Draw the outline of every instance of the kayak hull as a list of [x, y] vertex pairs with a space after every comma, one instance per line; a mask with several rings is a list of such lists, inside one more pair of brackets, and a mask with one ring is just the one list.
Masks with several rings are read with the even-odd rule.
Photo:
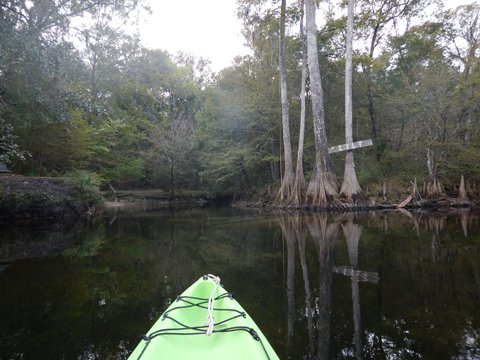
[[[199, 279], [180, 295], [167, 309], [151, 328], [131, 354], [128, 360], [173, 359], [229, 359], [233, 360], [248, 359], [279, 359], [259, 328], [238, 302], [221, 286], [216, 281], [217, 277], [205, 276]], [[211, 315], [213, 324], [211, 335], [207, 335], [209, 314]], [[209, 310], [209, 298], [211, 302], [210, 313]]]

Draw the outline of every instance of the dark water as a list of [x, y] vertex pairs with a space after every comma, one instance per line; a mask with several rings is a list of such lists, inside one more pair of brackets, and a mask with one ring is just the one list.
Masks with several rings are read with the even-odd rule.
[[216, 274], [255, 320], [282, 359], [480, 359], [480, 217], [465, 210], [450, 214], [414, 214], [393, 212], [351, 216], [290, 215], [268, 214], [230, 209], [194, 209], [196, 210], [142, 212], [126, 211], [108, 214], [105, 221], [89, 228], [55, 229], [5, 229], [0, 232], [0, 250], [3, 257], [30, 257], [0, 264], [0, 359], [124, 359], [172, 300], [197, 278], [206, 273]]

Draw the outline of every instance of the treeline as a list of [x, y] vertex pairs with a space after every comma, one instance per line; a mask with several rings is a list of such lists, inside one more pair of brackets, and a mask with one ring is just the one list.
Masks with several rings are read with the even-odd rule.
[[[176, 189], [199, 189], [217, 192], [243, 193], [265, 188], [278, 189], [283, 173], [282, 108], [280, 98], [279, 65], [280, 6], [277, 2], [243, 0], [238, 2], [238, 16], [243, 22], [245, 40], [251, 50], [251, 55], [236, 58], [231, 66], [215, 74], [210, 71], [208, 61], [183, 54], [171, 55], [164, 51], [144, 49], [137, 34], [128, 33], [130, 19], [146, 5], [139, 0], [40, 1], [30, 2], [12, 0], [0, 2], [0, 162], [5, 163], [16, 173], [31, 175], [61, 175], [82, 169], [116, 187], [159, 187], [172, 192]], [[353, 58], [353, 141], [372, 139], [375, 146], [355, 151], [356, 174], [361, 187], [371, 193], [381, 191], [384, 182], [388, 188], [404, 187], [416, 178], [441, 192], [458, 183], [462, 173], [474, 191], [474, 180], [480, 173], [479, 105], [480, 101], [480, 45], [479, 6], [475, 3], [450, 10], [423, 0], [359, 0], [355, 8]], [[326, 131], [329, 146], [345, 143], [344, 87], [345, 81], [346, 5], [321, 1], [317, 14], [317, 40], [324, 95]], [[289, 106], [291, 145], [295, 154], [298, 145], [303, 46], [299, 31], [301, 8], [298, 2], [289, 2], [286, 9], [285, 64]], [[311, 107], [311, 92], [307, 81], [305, 138], [303, 164], [307, 182], [314, 172], [315, 152]], [[336, 175], [342, 175], [345, 155], [332, 155]]]

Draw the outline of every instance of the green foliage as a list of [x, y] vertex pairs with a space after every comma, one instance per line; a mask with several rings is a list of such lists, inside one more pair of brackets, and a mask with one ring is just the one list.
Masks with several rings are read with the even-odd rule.
[[480, 174], [480, 144], [477, 139], [471, 146], [467, 146], [464, 144], [455, 144], [450, 147], [449, 157], [448, 160], [443, 161], [441, 165], [442, 172], [447, 178], [452, 179], [452, 183], [455, 183], [455, 179], [459, 183], [460, 176], [464, 175], [467, 180], [474, 181], [478, 178], [478, 174]]
[[26, 156], [24, 152], [21, 151], [18, 142], [18, 136], [14, 135], [14, 131], [13, 127], [5, 122], [0, 113], [0, 163], [9, 164], [14, 162], [15, 160], [20, 161], [24, 161]]
[[122, 184], [120, 185], [131, 183], [135, 181], [144, 177], [145, 173], [145, 163], [144, 159], [134, 159], [117, 165], [112, 168], [106, 169], [103, 172], [103, 176], [107, 182], [115, 184]]
[[245, 192], [271, 183], [279, 179], [278, 169], [280, 128], [280, 116], [278, 80], [274, 80], [276, 75], [275, 70], [269, 67], [265, 68], [264, 59], [245, 58], [239, 61], [236, 66], [224, 70], [217, 79], [217, 83], [204, 91], [204, 107], [198, 118], [195, 149], [199, 152], [202, 169], [200, 173], [202, 183], [208, 186], [212, 192]]
[[[165, 51], [142, 49], [136, 37], [110, 27], [112, 17], [125, 19], [140, 1], [101, 1], [76, 2], [30, 2], [5, 1], [0, 6], [0, 160], [19, 173], [37, 175], [61, 175], [76, 169], [85, 170], [80, 189], [90, 188], [88, 172], [101, 175], [106, 182], [120, 187], [143, 186], [169, 188], [208, 188], [213, 192], [245, 192], [279, 183], [282, 157], [278, 64], [278, 3], [242, 0], [237, 8], [252, 55], [236, 58], [234, 64], [215, 76], [207, 71], [207, 62], [183, 53], [173, 57]], [[478, 165], [480, 102], [480, 68], [477, 18], [479, 7], [475, 4], [440, 12], [432, 20], [416, 18], [425, 0], [403, 2], [373, 0], [357, 4], [355, 41], [371, 48], [354, 47], [354, 140], [373, 139], [370, 100], [376, 117], [378, 136], [374, 139], [376, 147], [363, 149], [355, 153], [357, 175], [363, 188], [372, 188], [387, 178], [408, 184], [415, 176], [420, 180], [427, 174], [426, 149], [434, 151], [435, 168], [442, 181], [457, 182], [460, 171], [468, 178], [479, 177]], [[319, 52], [325, 100], [326, 123], [329, 146], [344, 143], [344, 15], [333, 4], [318, 35]], [[287, 54], [286, 60], [292, 147], [295, 157], [299, 131], [301, 60], [301, 42], [294, 30], [298, 25], [298, 4], [292, 4], [286, 12], [291, 34], [286, 38]], [[311, 112], [307, 110], [304, 164], [307, 180], [313, 169], [314, 151]], [[70, 25], [76, 16], [92, 17], [89, 26], [78, 31]], [[398, 21], [413, 24], [406, 32], [393, 31], [392, 24]], [[342, 173], [343, 155], [334, 155], [335, 171]], [[72, 34], [83, 42], [81, 51], [67, 40]], [[307, 108], [311, 105], [307, 90]]]
[[91, 172], [83, 170], [74, 170], [66, 175], [68, 180], [72, 184], [79, 194], [83, 200], [87, 202], [91, 205], [95, 205], [103, 201], [99, 188], [104, 181], [98, 174]]

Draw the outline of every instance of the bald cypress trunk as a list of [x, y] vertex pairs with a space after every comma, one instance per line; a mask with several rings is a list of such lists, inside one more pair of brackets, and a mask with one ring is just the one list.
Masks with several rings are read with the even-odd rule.
[[301, 84], [300, 101], [301, 105], [300, 120], [299, 138], [296, 164], [295, 181], [290, 200], [290, 205], [297, 207], [304, 204], [307, 185], [304, 175], [303, 162], [305, 128], [306, 106], [306, 89], [307, 67], [307, 53], [303, 22], [304, 14], [304, 0], [299, 0], [300, 8], [300, 36], [302, 43], [302, 73]]
[[282, 0], [281, 5], [280, 28], [279, 62], [280, 82], [281, 101], [282, 109], [282, 123], [284, 152], [284, 163], [285, 169], [281, 185], [277, 195], [277, 202], [284, 203], [290, 196], [292, 192], [294, 181], [291, 146], [289, 127], [289, 105], [287, 91], [286, 71], [285, 24], [286, 0]]
[[[352, 47], [353, 43], [353, 20], [355, 0], [349, 0], [348, 5], [347, 35], [346, 38], [346, 55], [345, 78], [345, 135], [347, 144], [353, 142], [352, 127], [353, 109], [352, 92], [352, 78], [353, 74], [352, 55], [353, 51]], [[346, 154], [344, 176], [341, 189], [341, 193], [345, 195], [348, 200], [351, 200], [353, 195], [358, 194], [361, 190], [356, 175], [354, 160], [353, 151], [347, 151]]]
[[333, 170], [333, 166], [328, 149], [325, 125], [324, 100], [318, 55], [316, 20], [315, 22], [316, 7], [315, 0], [306, 0], [305, 4], [306, 16], [306, 29], [309, 73], [310, 77], [310, 88], [312, 101], [313, 121], [316, 154], [315, 163], [315, 170], [307, 190], [307, 203], [313, 207], [324, 206], [327, 204], [328, 197], [338, 195], [338, 182]]

